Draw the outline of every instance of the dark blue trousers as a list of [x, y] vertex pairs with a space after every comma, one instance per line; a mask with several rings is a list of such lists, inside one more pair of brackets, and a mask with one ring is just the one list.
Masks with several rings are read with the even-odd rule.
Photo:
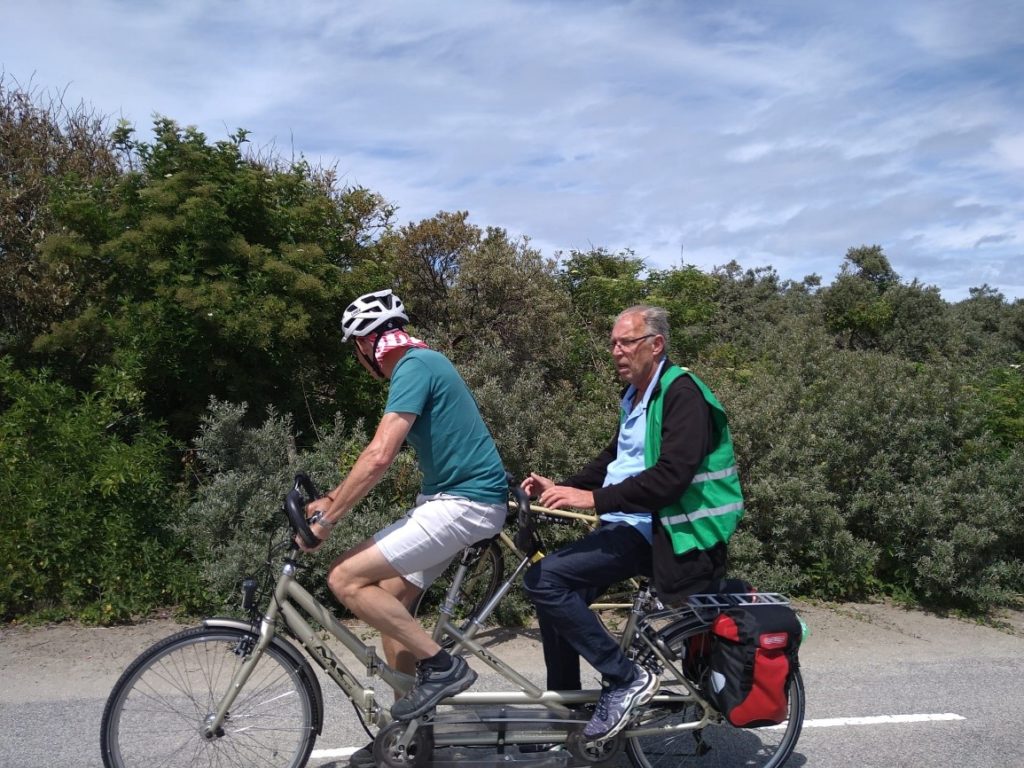
[[652, 549], [645, 537], [629, 524], [620, 522], [604, 525], [564, 548], [543, 558], [529, 568], [524, 577], [525, 590], [536, 608], [542, 637], [548, 690], [581, 690], [580, 657], [585, 658], [610, 684], [621, 685], [630, 682], [633, 676], [632, 664], [619, 648], [618, 640], [610, 635], [588, 605], [615, 583], [641, 574], [651, 575]]

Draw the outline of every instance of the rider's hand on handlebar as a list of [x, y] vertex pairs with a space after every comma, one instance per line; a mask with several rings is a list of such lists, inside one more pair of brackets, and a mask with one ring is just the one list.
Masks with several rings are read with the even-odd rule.
[[554, 482], [548, 478], [531, 472], [522, 482], [520, 486], [531, 498], [535, 498], [547, 489], [554, 486]]
[[329, 536], [333, 526], [320, 525], [320, 523], [310, 521], [311, 518], [318, 514], [325, 515], [330, 507], [332, 500], [328, 497], [323, 497], [308, 504], [305, 509], [307, 517], [307, 521], [314, 536], [320, 539], [321, 544], [311, 547], [306, 544], [302, 537], [297, 535], [295, 539], [296, 544], [305, 552], [314, 552], [318, 550]]
[[558, 486], [550, 479], [532, 472], [520, 485], [532, 498], [538, 497], [539, 504], [550, 509], [561, 509], [569, 507], [580, 509], [594, 509], [595, 505], [593, 492], [564, 486]]
[[595, 508], [594, 492], [565, 486], [552, 485], [541, 493], [539, 500], [540, 505], [552, 509], [560, 509], [571, 508], [587, 510]]

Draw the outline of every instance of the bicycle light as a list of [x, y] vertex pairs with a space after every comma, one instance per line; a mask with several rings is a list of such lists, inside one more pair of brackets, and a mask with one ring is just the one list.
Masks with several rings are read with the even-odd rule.
[[258, 585], [255, 578], [250, 576], [243, 579], [241, 586], [242, 596], [242, 608], [247, 611], [251, 611], [255, 603], [255, 595]]

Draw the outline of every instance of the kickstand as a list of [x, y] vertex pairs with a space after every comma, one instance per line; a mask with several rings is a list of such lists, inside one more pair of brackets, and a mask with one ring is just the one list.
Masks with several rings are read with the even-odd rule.
[[703, 757], [713, 748], [704, 741], [702, 731], [698, 730], [693, 732], [696, 749], [696, 755], [699, 757]]

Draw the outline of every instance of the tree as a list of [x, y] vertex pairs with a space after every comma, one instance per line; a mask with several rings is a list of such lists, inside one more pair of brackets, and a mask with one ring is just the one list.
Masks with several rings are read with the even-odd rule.
[[159, 117], [153, 143], [136, 142], [124, 125], [116, 132], [117, 144], [139, 168], [123, 174], [112, 188], [80, 185], [65, 177], [56, 186], [51, 204], [60, 229], [44, 239], [39, 249], [52, 274], [69, 274], [78, 289], [49, 332], [37, 337], [34, 348], [70, 381], [86, 387], [89, 370], [108, 362], [137, 362], [150, 414], [167, 421], [173, 435], [183, 440], [192, 434], [210, 395], [248, 404], [259, 414], [272, 404], [315, 422], [335, 409], [336, 384], [358, 368], [350, 355], [338, 355], [336, 322], [342, 308], [363, 283], [383, 279], [387, 269], [373, 253], [376, 243], [369, 233], [388, 226], [391, 208], [380, 198], [361, 189], [335, 190], [332, 174], [315, 171], [303, 160], [281, 168], [246, 159], [241, 150], [247, 135], [241, 130], [229, 140], [210, 144], [202, 133]]
[[715, 278], [702, 272], [694, 266], [684, 266], [681, 268], [650, 272], [647, 279], [649, 293], [645, 299], [646, 303], [664, 307], [668, 311], [671, 330], [669, 355], [682, 362], [695, 357], [711, 340], [711, 327], [718, 311], [715, 300], [719, 285]]
[[[561, 378], [568, 375], [564, 367], [569, 345], [575, 336], [571, 327], [571, 311], [559, 286], [555, 262], [542, 256], [526, 239], [512, 240], [504, 229], [488, 228], [478, 246], [466, 253], [453, 286], [452, 301], [454, 315], [452, 327], [458, 335], [475, 341], [476, 349], [495, 344], [508, 351], [512, 367], [533, 366], [532, 375]], [[547, 340], [544, 344], [537, 344], [539, 339]]]
[[572, 250], [562, 266], [563, 282], [578, 316], [587, 327], [604, 334], [610, 331], [614, 318], [621, 310], [641, 302], [646, 294], [645, 284], [641, 277], [644, 266], [643, 260], [637, 257], [629, 250], [613, 253], [603, 248], [595, 248], [586, 252]]
[[969, 297], [949, 307], [948, 312], [951, 324], [956, 330], [956, 353], [964, 362], [981, 370], [986, 370], [1013, 362], [1024, 347], [1014, 337], [1012, 329], [1015, 308], [1007, 303], [1002, 293], [986, 284], [969, 289]]
[[745, 361], [762, 356], [767, 345], [771, 346], [778, 335], [780, 326], [802, 323], [811, 314], [819, 323], [820, 309], [813, 291], [819, 282], [817, 276], [809, 276], [799, 283], [781, 280], [773, 267], [763, 267], [744, 270], [736, 261], [715, 269], [710, 276], [714, 279], [714, 313], [708, 320], [701, 352], [715, 361], [732, 366], [741, 366]]
[[395, 280], [394, 289], [411, 308], [410, 322], [426, 332], [448, 326], [456, 319], [449, 302], [449, 297], [462, 261], [469, 252], [479, 246], [482, 236], [480, 229], [468, 223], [468, 212], [440, 212], [433, 217], [404, 227], [387, 243]]
[[934, 356], [951, 356], [956, 348], [956, 330], [950, 319], [948, 306], [942, 299], [938, 289], [933, 286], [925, 286], [915, 280], [908, 284], [895, 284], [886, 291], [885, 300], [892, 310], [892, 325], [882, 340], [882, 346], [886, 351], [895, 352], [908, 359], [919, 361]]
[[884, 335], [893, 327], [893, 308], [884, 295], [887, 289], [898, 281], [898, 277], [892, 270], [887, 259], [879, 246], [863, 246], [859, 248], [851, 248], [847, 253], [839, 275], [834, 283], [822, 292], [823, 309], [827, 328], [836, 335], [840, 345], [853, 349], [875, 349]]
[[922, 360], [930, 356], [949, 354], [955, 344], [954, 328], [950, 321], [948, 308], [935, 287], [923, 285], [916, 280], [906, 285], [892, 269], [880, 246], [850, 248], [835, 284], [822, 291], [822, 305], [827, 329], [837, 335], [837, 343], [843, 347], [859, 350], [873, 349], [898, 352], [914, 360]]
[[880, 295], [899, 282], [899, 277], [892, 268], [880, 245], [874, 245], [848, 249], [846, 259], [851, 269], [856, 268], [855, 276], [874, 285]]
[[0, 330], [0, 353], [13, 353], [23, 360], [33, 338], [47, 327], [56, 308], [64, 307], [73, 300], [77, 287], [66, 272], [44, 269], [36, 250], [39, 241], [57, 227], [49, 205], [53, 181], [60, 178], [77, 187], [105, 186], [111, 184], [118, 171], [115, 153], [103, 119], [84, 106], [67, 107], [58, 95], [48, 98], [34, 89], [8, 84], [0, 72]]

